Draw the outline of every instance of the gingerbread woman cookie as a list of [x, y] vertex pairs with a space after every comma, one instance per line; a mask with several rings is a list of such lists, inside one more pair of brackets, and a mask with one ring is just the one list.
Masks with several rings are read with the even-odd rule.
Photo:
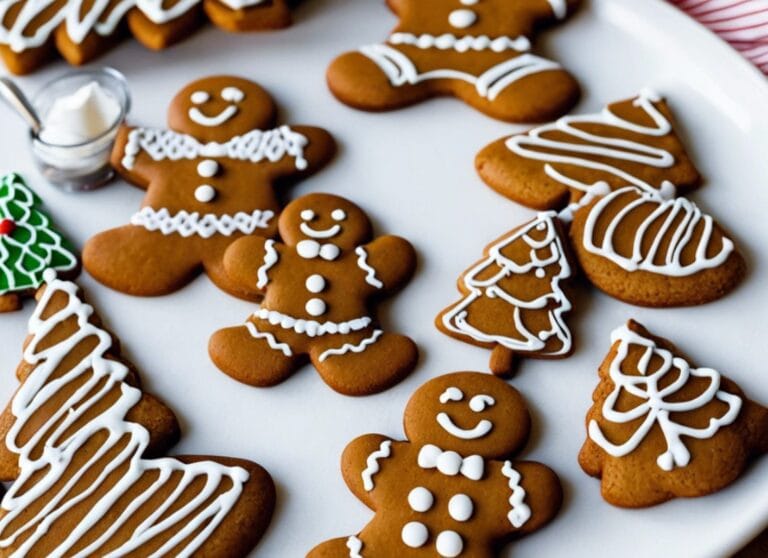
[[612, 334], [613, 346], [600, 368], [600, 382], [593, 395], [594, 404], [586, 416], [588, 436], [579, 456], [581, 467], [590, 475], [602, 479], [602, 494], [607, 501], [617, 506], [635, 508], [655, 505], [677, 497], [698, 497], [718, 491], [735, 481], [753, 458], [768, 451], [768, 409], [748, 399], [736, 384], [712, 368], [694, 368], [670, 342], [654, 336], [636, 322], [630, 322]]
[[564, 114], [577, 102], [580, 93], [578, 83], [556, 63], [530, 53], [535, 31], [547, 24], [564, 20], [580, 0], [523, 0], [512, 2], [505, 0], [387, 0], [387, 5], [399, 16], [400, 22], [385, 43], [365, 46], [357, 51], [340, 55], [328, 69], [327, 78], [331, 91], [342, 102], [358, 109], [373, 111], [391, 110], [414, 104], [435, 95], [454, 95], [491, 117], [512, 122], [538, 122]]
[[357, 535], [325, 542], [310, 552], [307, 558], [382, 558], [395, 556], [494, 557], [499, 547], [508, 541], [538, 531], [559, 512], [562, 499], [561, 485], [555, 473], [540, 463], [511, 461], [511, 457], [523, 447], [530, 432], [530, 417], [522, 396], [503, 381], [487, 374], [463, 372], [437, 377], [419, 388], [409, 401], [403, 418], [408, 441], [394, 441], [384, 436], [373, 434], [362, 436], [348, 445], [342, 458], [342, 471], [345, 481], [353, 494], [377, 514]]
[[81, 0], [56, 1], [22, 0], [0, 0], [0, 55], [11, 72], [21, 74], [32, 72], [53, 58], [56, 50], [72, 65], [82, 65], [96, 58], [117, 44], [123, 34], [123, 28], [127, 26], [136, 39], [149, 48], [157, 50], [165, 48], [187, 37], [204, 23], [204, 12], [216, 26], [229, 31], [248, 31], [277, 29], [290, 25], [291, 21], [287, 0], [177, 0], [173, 2], [158, 0], [106, 0], [85, 2]]
[[334, 142], [328, 133], [318, 128], [301, 126], [273, 128], [276, 109], [269, 94], [252, 81], [230, 76], [219, 76], [201, 79], [183, 88], [174, 99], [168, 113], [170, 130], [124, 127], [119, 134], [112, 158], [114, 167], [128, 181], [147, 190], [142, 209], [131, 217], [130, 224], [101, 233], [88, 241], [83, 252], [84, 266], [97, 280], [114, 289], [133, 295], [150, 296], [167, 294], [181, 288], [201, 271], [205, 271], [220, 288], [241, 298], [254, 298], [254, 294], [229, 280], [223, 269], [223, 255], [229, 245], [242, 236], [256, 234], [271, 237], [277, 230], [276, 214], [280, 208], [275, 189], [275, 182], [306, 177], [320, 169], [334, 154]]
[[13, 173], [3, 176], [0, 180], [0, 313], [20, 310], [23, 297], [32, 295], [43, 283], [43, 273], [48, 269], [52, 269], [69, 278], [77, 277], [80, 269], [79, 261], [69, 244], [53, 226], [50, 219], [41, 208], [41, 201], [18, 174]]
[[597, 114], [564, 117], [553, 123], [533, 129], [527, 133], [501, 139], [484, 148], [476, 157], [476, 167], [483, 180], [492, 188], [512, 200], [537, 210], [560, 210], [573, 202], [577, 202], [588, 192], [607, 187], [614, 190], [631, 184], [647, 192], [660, 191], [666, 182], [673, 184], [679, 194], [684, 194], [699, 186], [701, 178], [674, 129], [672, 114], [667, 104], [658, 93], [645, 89], [634, 99], [613, 103]]
[[414, 250], [407, 240], [391, 235], [373, 239], [370, 221], [361, 209], [346, 199], [326, 194], [309, 194], [290, 203], [279, 217], [280, 242], [253, 236], [239, 240], [228, 249], [224, 263], [232, 281], [246, 289], [258, 288], [264, 295], [260, 308], [243, 326], [220, 330], [210, 339], [209, 350], [214, 363], [223, 371], [239, 381], [256, 386], [272, 386], [283, 381], [309, 358], [328, 386], [345, 395], [364, 395], [377, 393], [391, 387], [411, 372], [417, 361], [416, 345], [406, 336], [382, 332], [372, 314], [370, 304], [400, 289], [411, 278], [416, 262]]
[[573, 275], [567, 248], [567, 236], [555, 212], [546, 212], [488, 245], [484, 253], [485, 258], [466, 271], [459, 279], [458, 287], [464, 298], [440, 313], [436, 320], [437, 327], [446, 334], [459, 340], [493, 350], [490, 367], [493, 373], [503, 376], [512, 374], [515, 354], [536, 358], [565, 358], [572, 352], [572, 336], [564, 316], [572, 307], [566, 287]]
[[83, 301], [76, 284], [56, 279], [54, 270], [48, 270], [37, 308], [32, 316], [22, 362], [16, 372], [21, 385], [0, 420], [0, 480], [11, 483], [0, 504], [0, 554], [6, 556], [203, 556], [226, 558], [247, 555], [267, 528], [275, 503], [275, 489], [269, 474], [257, 464], [245, 460], [203, 456], [163, 457], [179, 436], [179, 426], [172, 412], [155, 398], [143, 392], [135, 369], [119, 355], [118, 341], [102, 327], [94, 309]]

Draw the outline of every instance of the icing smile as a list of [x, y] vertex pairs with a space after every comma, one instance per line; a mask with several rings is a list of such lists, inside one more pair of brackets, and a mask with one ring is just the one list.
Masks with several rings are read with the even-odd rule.
[[493, 424], [491, 421], [484, 419], [478, 422], [476, 426], [471, 429], [462, 429], [456, 425], [447, 413], [442, 412], [437, 415], [436, 419], [438, 423], [446, 432], [455, 437], [467, 440], [473, 440], [481, 438], [487, 435], [493, 429]]
[[307, 236], [314, 239], [327, 239], [338, 235], [341, 231], [341, 227], [338, 223], [327, 229], [321, 230], [314, 229], [305, 222], [304, 221], [300, 226], [301, 232]]
[[190, 118], [197, 124], [208, 127], [214, 127], [222, 125], [233, 118], [238, 112], [238, 107], [234, 105], [230, 105], [216, 116], [210, 116], [206, 115], [196, 107], [192, 107], [189, 111]]

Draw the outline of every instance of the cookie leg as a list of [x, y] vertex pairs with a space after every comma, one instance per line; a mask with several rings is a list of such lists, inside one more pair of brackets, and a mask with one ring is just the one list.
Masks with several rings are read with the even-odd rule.
[[151, 232], [137, 226], [127, 226], [100, 233], [89, 240], [84, 247], [82, 258], [84, 266], [92, 276], [108, 287], [130, 295], [143, 296], [157, 296], [171, 293], [183, 287], [200, 272], [201, 262], [196, 250], [185, 249], [179, 236], [166, 236], [159, 232]]
[[430, 96], [429, 87], [424, 83], [415, 85], [407, 83], [392, 85], [396, 75], [405, 75], [409, 73], [398, 66], [403, 64], [408, 65], [410, 61], [400, 55], [395, 62], [387, 53], [394, 53], [395, 57], [399, 52], [385, 45], [374, 45], [363, 49], [366, 54], [362, 52], [348, 52], [335, 59], [327, 70], [327, 82], [333, 94], [342, 102], [357, 109], [371, 111], [385, 111], [400, 108], [423, 100]]
[[302, 363], [302, 355], [295, 355], [288, 345], [280, 342], [270, 333], [258, 331], [254, 324], [249, 321], [246, 325], [219, 330], [209, 340], [209, 355], [216, 366], [226, 374], [243, 383], [258, 387], [268, 387], [276, 385], [287, 379]]
[[14, 312], [21, 309], [21, 299], [18, 295], [14, 294], [7, 294], [3, 295], [0, 295], [0, 313]]
[[323, 542], [314, 548], [308, 553], [306, 558], [348, 558], [357, 555], [351, 552], [355, 547], [356, 537], [349, 537], [347, 538], [338, 538]]
[[325, 382], [337, 392], [347, 395], [358, 396], [379, 393], [398, 383], [412, 371], [418, 361], [418, 350], [412, 340], [404, 336], [373, 330], [357, 336], [335, 336], [329, 339], [320, 338], [310, 351], [310, 358]]

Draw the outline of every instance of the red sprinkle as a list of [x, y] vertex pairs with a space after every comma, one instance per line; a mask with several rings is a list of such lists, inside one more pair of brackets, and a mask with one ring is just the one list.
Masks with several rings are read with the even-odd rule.
[[10, 219], [5, 219], [0, 222], [0, 235], [8, 235], [12, 233], [15, 229], [16, 225], [14, 221]]

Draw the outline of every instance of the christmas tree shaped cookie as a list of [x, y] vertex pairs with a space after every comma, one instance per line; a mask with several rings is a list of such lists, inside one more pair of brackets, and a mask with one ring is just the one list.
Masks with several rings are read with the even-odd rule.
[[55, 271], [47, 270], [45, 287], [38, 293], [39, 303], [30, 322], [23, 360], [16, 372], [21, 385], [0, 420], [0, 480], [11, 483], [0, 503], [0, 554], [7, 556], [200, 556], [227, 558], [247, 555], [269, 524], [276, 492], [267, 471], [246, 460], [192, 456], [173, 458], [163, 456], [179, 437], [178, 423], [171, 411], [156, 399], [142, 391], [136, 371], [120, 355], [116, 339], [101, 327], [93, 308], [84, 302], [75, 284], [55, 279]]
[[554, 212], [541, 213], [536, 218], [495, 241], [486, 248], [483, 259], [464, 273], [459, 280], [458, 287], [463, 296], [461, 300], [443, 311], [436, 319], [436, 325], [440, 330], [456, 339], [493, 350], [490, 368], [497, 375], [509, 375], [513, 369], [513, 355], [517, 354], [534, 358], [560, 358], [568, 356], [572, 349], [572, 337], [564, 316], [572, 308], [565, 288], [572, 276], [562, 225]]
[[43, 282], [43, 275], [46, 269], [53, 269], [68, 277], [75, 277], [79, 271], [79, 261], [68, 244], [53, 226], [50, 219], [41, 208], [41, 202], [18, 174], [10, 174], [0, 178], [0, 312], [14, 311], [20, 309], [22, 297], [33, 293]]
[[594, 403], [586, 417], [588, 436], [579, 456], [581, 467], [590, 475], [602, 479], [602, 494], [607, 501], [617, 506], [635, 508], [655, 505], [677, 497], [697, 497], [720, 490], [736, 480], [751, 459], [768, 451], [768, 409], [748, 399], [737, 385], [714, 369], [694, 367], [670, 342], [654, 336], [637, 323], [631, 322], [613, 333], [611, 350], [599, 369], [600, 382], [593, 395]]

